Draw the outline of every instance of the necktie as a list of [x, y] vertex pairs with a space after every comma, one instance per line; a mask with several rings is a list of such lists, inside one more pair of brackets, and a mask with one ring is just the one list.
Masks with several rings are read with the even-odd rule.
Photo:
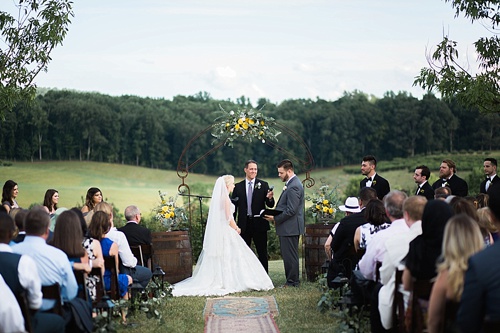
[[252, 216], [252, 211], [251, 207], [252, 201], [252, 197], [253, 189], [252, 182], [248, 182], [247, 199], [247, 212], [248, 216]]

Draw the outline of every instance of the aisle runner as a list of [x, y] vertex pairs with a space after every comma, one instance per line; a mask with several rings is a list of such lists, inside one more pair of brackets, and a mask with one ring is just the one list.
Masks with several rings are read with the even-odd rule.
[[265, 297], [227, 297], [207, 299], [204, 312], [205, 322], [205, 333], [253, 332], [272, 333], [280, 333], [273, 317], [278, 315], [278, 311], [276, 302], [273, 296], [267, 296]]

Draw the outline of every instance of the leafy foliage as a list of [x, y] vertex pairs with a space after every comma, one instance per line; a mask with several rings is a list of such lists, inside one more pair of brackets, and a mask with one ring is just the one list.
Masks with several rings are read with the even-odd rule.
[[0, 11], [0, 33], [2, 42], [0, 52], [0, 115], [2, 119], [4, 110], [11, 110], [18, 101], [35, 98], [36, 86], [33, 81], [40, 71], [46, 71], [50, 59], [50, 54], [57, 45], [61, 44], [67, 33], [70, 19], [73, 15], [72, 7], [73, 3], [69, 0], [18, 0], [14, 1], [18, 14], [15, 16], [5, 11]]
[[437, 44], [436, 49], [428, 58], [429, 67], [421, 69], [420, 74], [416, 77], [414, 84], [430, 91], [437, 90], [446, 99], [456, 98], [464, 107], [477, 107], [484, 112], [500, 112], [500, 88], [499, 84], [500, 74], [499, 62], [500, 58], [500, 39], [495, 32], [500, 22], [500, 1], [496, 0], [486, 1], [454, 0], [444, 0], [451, 3], [456, 10], [456, 17], [462, 14], [473, 23], [478, 20], [495, 35], [488, 37], [481, 37], [474, 44], [477, 57], [477, 69], [473, 70], [461, 64], [469, 61], [461, 61], [458, 49], [458, 43], [446, 35], [441, 42]]

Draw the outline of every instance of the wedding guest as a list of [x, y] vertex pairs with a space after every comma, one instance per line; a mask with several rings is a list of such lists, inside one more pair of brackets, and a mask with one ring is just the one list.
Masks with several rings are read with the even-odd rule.
[[478, 218], [477, 222], [481, 230], [485, 230], [485, 233], [483, 233], [483, 237], [485, 240], [485, 245], [487, 240], [490, 241], [489, 245], [491, 245], [498, 240], [498, 230], [493, 221], [492, 215], [491, 211], [489, 207], [478, 208], [477, 213]]
[[15, 238], [11, 241], [10, 245], [12, 245], [16, 243], [19, 243], [23, 241], [26, 235], [25, 228], [25, 219], [29, 211], [25, 209], [19, 208], [14, 208], [9, 215], [14, 216], [14, 219], [18, 232]]
[[[457, 325], [463, 332], [471, 333], [482, 332], [483, 325], [488, 320], [494, 320], [500, 317], [500, 267], [498, 264], [498, 259], [500, 255], [500, 241], [481, 251], [470, 257], [467, 270], [465, 274], [462, 296], [460, 300], [460, 306], [456, 317]], [[489, 206], [492, 213], [492, 218], [498, 229], [500, 226], [500, 186], [493, 186], [487, 191], [490, 197]]]
[[[21, 255], [13, 253], [12, 248], [6, 244], [10, 242], [15, 231], [15, 225], [10, 216], [3, 212], [0, 212], [0, 276], [4, 280], [9, 290], [15, 295], [19, 295], [24, 292], [27, 299], [28, 307], [32, 312], [32, 325], [35, 333], [46, 332], [51, 333], [65, 331], [65, 323], [63, 318], [55, 314], [38, 311], [42, 304], [41, 280], [38, 272], [37, 263], [28, 255]], [[0, 323], [0, 332], [24, 332], [24, 320], [21, 314], [21, 326], [7, 328], [8, 321], [12, 322], [14, 317], [1, 318]], [[8, 293], [2, 290], [0, 304], [13, 306], [18, 304], [15, 298], [12, 302], [6, 299]], [[1, 307], [0, 313], [5, 314], [5, 309]]]
[[[30, 210], [25, 220], [26, 237], [24, 241], [12, 246], [13, 253], [28, 254], [35, 260], [41, 280], [42, 286], [48, 286], [57, 283], [61, 286], [61, 297], [64, 302], [69, 301], [76, 297], [78, 288], [76, 280], [70, 263], [66, 254], [60, 250], [46, 243], [49, 233], [49, 226], [50, 220], [48, 215], [44, 209], [40, 206], [36, 206]], [[41, 309], [45, 311], [53, 308], [54, 304], [54, 300], [43, 299], [43, 301]]]
[[19, 206], [16, 200], [17, 197], [19, 193], [18, 184], [12, 180], [7, 180], [4, 185], [3, 187], [2, 196], [2, 205], [7, 213], [9, 213], [12, 208], [19, 208]]
[[47, 207], [49, 212], [50, 217], [52, 217], [55, 213], [57, 209], [57, 205], [59, 200], [59, 194], [57, 190], [53, 189], [48, 189], [45, 194], [43, 204], [43, 206]]
[[475, 205], [477, 209], [479, 209], [484, 207], [488, 207], [489, 195], [484, 193], [479, 193], [475, 198]]
[[378, 199], [374, 199], [369, 201], [364, 210], [364, 216], [366, 223], [358, 227], [355, 232], [354, 239], [354, 247], [357, 252], [360, 249], [366, 250], [368, 244], [373, 236], [380, 231], [385, 229], [389, 227], [390, 225], [385, 209], [384, 205], [382, 201]]
[[[80, 222], [83, 238], [82, 245], [87, 253], [89, 260], [89, 264], [91, 268], [97, 267], [101, 268], [102, 272], [101, 277], [104, 273], [104, 259], [101, 246], [99, 241], [94, 239], [88, 235], [88, 227], [82, 213], [80, 209], [75, 207], [70, 210], [77, 215]], [[99, 277], [95, 276], [87, 276], [86, 282], [86, 286], [90, 296], [94, 301], [97, 295], [96, 290], [96, 284], [100, 281]]]
[[451, 206], [455, 214], [465, 214], [473, 219], [479, 226], [484, 239], [484, 245], [487, 246], [492, 245], [494, 241], [492, 236], [487, 226], [483, 225], [484, 224], [479, 224], [479, 220], [478, 211], [472, 202], [463, 198], [458, 197], [454, 197], [450, 202], [450, 206]]
[[[139, 283], [145, 289], [152, 276], [151, 270], [146, 267], [141, 266], [137, 264], [137, 259], [132, 253], [127, 239], [124, 233], [120, 231], [114, 226], [113, 217], [113, 208], [108, 202], [100, 202], [94, 209], [95, 212], [102, 211], [106, 213], [110, 222], [111, 227], [106, 235], [106, 237], [110, 239], [118, 245], [118, 253], [121, 260], [119, 268], [120, 272], [132, 276], [133, 281]], [[104, 254], [104, 247], [103, 252]]]
[[82, 270], [89, 273], [91, 269], [88, 256], [82, 245], [82, 241], [83, 237], [80, 222], [78, 216], [73, 212], [68, 210], [61, 213], [59, 217], [54, 230], [53, 237], [49, 244], [63, 251], [67, 256], [74, 270]]
[[377, 192], [377, 196], [381, 201], [385, 195], [390, 192], [390, 186], [387, 180], [376, 173], [376, 169], [377, 161], [375, 157], [371, 155], [363, 156], [361, 167], [361, 172], [365, 177], [360, 183], [360, 189], [365, 187], [369, 187], [374, 188]]
[[89, 188], [86, 195], [85, 204], [82, 208], [81, 210], [84, 215], [84, 216], [94, 209], [95, 205], [103, 201], [103, 196], [101, 191], [99, 188], [95, 187], [90, 187], [92, 188]]
[[441, 164], [439, 171], [439, 175], [440, 179], [433, 183], [432, 188], [436, 191], [439, 187], [443, 187], [448, 186], [451, 190], [451, 194], [456, 195], [454, 196], [464, 197], [468, 195], [468, 185], [466, 181], [456, 175], [457, 169], [455, 162], [450, 159], [444, 159]]
[[[434, 333], [443, 332], [442, 328], [444, 327], [444, 332], [455, 332], [456, 329], [454, 320], [458, 304], [460, 300], [464, 284], [464, 277], [468, 264], [468, 260], [473, 254], [482, 250], [484, 246], [483, 238], [476, 222], [471, 218], [465, 214], [460, 214], [452, 217], [448, 222], [445, 228], [442, 247], [442, 251], [443, 261], [437, 266], [438, 274], [433, 286], [430, 298], [428, 313], [427, 329], [429, 333]], [[445, 311], [451, 315], [445, 316]], [[446, 318], [445, 322], [442, 321]]]
[[[108, 214], [102, 211], [96, 211], [93, 216], [89, 228], [89, 235], [93, 238], [100, 241], [104, 257], [105, 256], [115, 256], [117, 272], [118, 270], [118, 245], [106, 236], [112, 226]], [[123, 299], [128, 299], [128, 286], [132, 284], [133, 281], [130, 275], [120, 273], [118, 276], [118, 283], [120, 295]], [[104, 281], [106, 290], [111, 290], [111, 271], [106, 268], [104, 275]], [[122, 311], [122, 319], [123, 323], [126, 323], [126, 316], [125, 311]]]
[[422, 280], [429, 280], [433, 278], [437, 275], [436, 266], [436, 262], [441, 254], [442, 242], [444, 234], [444, 230], [447, 222], [453, 215], [453, 211], [449, 204], [440, 200], [431, 200], [425, 205], [422, 217], [422, 234], [418, 236], [411, 242], [405, 265], [406, 266], [403, 275], [403, 279], [404, 289], [408, 291], [412, 291], [413, 279]]

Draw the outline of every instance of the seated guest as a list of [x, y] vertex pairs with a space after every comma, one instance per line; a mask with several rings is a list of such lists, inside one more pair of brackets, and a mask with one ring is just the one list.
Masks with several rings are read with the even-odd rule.
[[63, 251], [67, 256], [74, 270], [82, 270], [88, 273], [91, 271], [88, 255], [82, 245], [82, 241], [83, 237], [80, 222], [76, 213], [68, 210], [61, 213], [57, 220], [53, 235], [53, 239], [49, 242], [49, 244]]
[[365, 205], [371, 200], [377, 198], [377, 192], [372, 187], [365, 187], [360, 190], [359, 203], [355, 197], [350, 197], [346, 199], [345, 205], [340, 206], [339, 209], [346, 212], [346, 216], [342, 218], [336, 231], [331, 244], [334, 254], [333, 260], [331, 260], [327, 276], [327, 282], [330, 287], [334, 287], [332, 282], [341, 272], [345, 277], [350, 278], [351, 274], [359, 259], [355, 252], [353, 241], [355, 232], [358, 227], [366, 222], [363, 210]]
[[448, 196], [452, 195], [451, 189], [447, 186], [443, 186], [445, 187], [439, 187], [434, 190], [435, 193], [434, 198], [436, 199], [445, 200]]
[[[383, 332], [392, 328], [393, 318], [393, 307], [396, 277], [396, 269], [400, 269], [402, 261], [407, 256], [410, 242], [416, 237], [422, 233], [421, 222], [424, 208], [427, 202], [426, 198], [422, 196], [412, 196], [404, 201], [403, 206], [403, 215], [406, 226], [406, 231], [400, 230], [403, 228], [398, 228], [399, 222], [395, 221], [392, 223], [398, 223], [393, 225], [384, 232], [388, 232], [395, 227], [401, 231], [391, 235], [385, 242], [384, 246], [385, 250], [385, 254], [382, 260], [382, 265], [379, 270], [381, 286], [378, 295], [378, 314], [374, 314], [374, 309], [371, 313], [372, 332]], [[406, 291], [403, 295], [406, 301], [408, 301], [409, 294]], [[398, 290], [401, 290], [401, 286], [398, 286]], [[381, 323], [383, 327], [379, 327]]]
[[28, 210], [20, 208], [16, 208], [12, 209], [9, 215], [14, 218], [15, 223], [18, 231], [17, 234], [10, 244], [11, 245], [22, 242], [24, 239], [26, 234], [24, 225], [24, 221], [26, 216], [28, 212]]
[[141, 218], [141, 213], [138, 207], [132, 205], [125, 208], [124, 215], [127, 220], [127, 224], [119, 229], [118, 230], [124, 233], [126, 237], [128, 242], [130, 246], [143, 245], [148, 245], [152, 243], [151, 231], [145, 227], [139, 225]]
[[378, 199], [376, 201], [375, 199], [369, 201], [364, 210], [364, 215], [366, 223], [358, 227], [355, 232], [354, 239], [354, 246], [356, 251], [360, 249], [366, 250], [370, 241], [374, 235], [390, 226], [388, 218], [386, 214], [384, 205], [382, 201]]
[[[93, 238], [100, 241], [104, 256], [115, 256], [117, 270], [118, 272], [118, 246], [110, 239], [106, 237], [106, 235], [111, 227], [111, 223], [107, 214], [101, 211], [98, 211], [93, 214], [91, 222], [89, 226], [89, 235]], [[129, 275], [123, 274], [118, 274], [118, 284], [120, 295], [123, 299], [128, 299], [128, 286], [132, 284], [132, 279]], [[111, 290], [111, 271], [107, 268], [104, 274], [104, 281], [106, 290]], [[123, 322], [126, 322], [125, 312], [122, 312], [122, 318]]]
[[7, 180], [4, 184], [2, 194], [2, 205], [6, 212], [10, 214], [10, 210], [14, 208], [19, 208], [19, 206], [16, 200], [19, 192], [18, 185], [17, 183], [11, 180]]
[[[25, 323], [24, 318], [19, 305], [17, 301], [15, 296], [10, 288], [6, 283], [1, 274], [0, 275], [0, 295], [2, 295], [2, 302], [0, 302], [0, 332], [25, 332]], [[63, 330], [59, 332], [64, 332], [64, 325]], [[5, 213], [4, 211], [1, 213]]]
[[85, 204], [82, 208], [81, 210], [87, 224], [91, 224], [90, 223], [94, 210], [93, 210], [96, 205], [103, 201], [103, 197], [102, 193], [100, 189], [96, 187], [93, 187], [89, 188], [86, 195]]
[[139, 283], [144, 288], [147, 286], [152, 276], [151, 270], [143, 266], [137, 265], [137, 260], [132, 253], [125, 234], [114, 227], [113, 220], [113, 210], [111, 205], [105, 202], [100, 202], [94, 209], [94, 213], [98, 211], [102, 211], [106, 213], [111, 224], [111, 227], [106, 236], [118, 245], [119, 255], [121, 260], [120, 269], [120, 273], [126, 274], [132, 276], [133, 281]]
[[52, 217], [55, 213], [57, 209], [57, 205], [59, 200], [59, 194], [57, 190], [53, 189], [48, 189], [45, 194], [44, 197], [43, 206], [47, 207], [50, 217]]
[[[459, 309], [457, 315], [457, 326], [464, 332], [470, 333], [481, 332], [485, 320], [494, 320], [500, 318], [500, 265], [498, 265], [498, 259], [500, 256], [500, 242], [496, 242], [495, 244], [472, 256], [469, 260], [467, 270], [465, 274], [464, 285]], [[492, 213], [493, 220], [498, 229], [500, 226], [500, 186], [492, 186], [488, 191], [489, 197], [489, 207]]]
[[[429, 333], [435, 333], [442, 332], [441, 328], [444, 328], [444, 332], [455, 332], [456, 329], [454, 320], [457, 308], [450, 305], [458, 305], [463, 290], [464, 276], [470, 256], [484, 248], [483, 238], [476, 222], [471, 218], [463, 213], [452, 217], [448, 222], [445, 229], [442, 248], [443, 260], [438, 266], [438, 275], [434, 283], [430, 298], [428, 313], [428, 323], [427, 325]], [[450, 314], [445, 317], [445, 311]]]
[[408, 291], [412, 290], [413, 279], [422, 280], [429, 280], [437, 276], [436, 265], [437, 260], [441, 254], [442, 242], [444, 234], [444, 230], [447, 222], [453, 214], [453, 212], [449, 204], [440, 200], [431, 200], [426, 205], [422, 217], [422, 234], [414, 239], [410, 244], [409, 252], [406, 258], [405, 267], [403, 278], [404, 289]]
[[[491, 245], [496, 241], [498, 240], [498, 230], [493, 221], [492, 213], [489, 207], [482, 207], [477, 210], [478, 220], [479, 227], [488, 230], [489, 234], [491, 234], [493, 241], [490, 245]], [[482, 235], [486, 237], [487, 236], [488, 235]]]
[[455, 214], [465, 214], [473, 219], [479, 226], [484, 239], [484, 245], [488, 246], [492, 245], [494, 241], [492, 235], [489, 231], [487, 227], [479, 223], [478, 211], [472, 202], [464, 198], [458, 197], [454, 197], [450, 202], [450, 206], [451, 206]]
[[[0, 274], [13, 295], [18, 295], [24, 292], [28, 302], [28, 306], [31, 310], [38, 310], [42, 304], [41, 282], [38, 272], [37, 265], [31, 257], [27, 255], [21, 255], [13, 253], [11, 248], [7, 244], [10, 242], [15, 231], [15, 225], [13, 221], [7, 214], [0, 212]], [[32, 317], [32, 325], [35, 332], [65, 332], [65, 323], [63, 318], [55, 314], [46, 313], [38, 311]], [[21, 329], [2, 326], [6, 323], [5, 319], [0, 321], [0, 331], [5, 332], [24, 332], [24, 320], [21, 315], [22, 323]], [[0, 303], [3, 305], [11, 304], [16, 306], [18, 301], [10, 302], [6, 299], [7, 293], [1, 292], [2, 301]], [[5, 314], [3, 308], [0, 313]], [[15, 319], [9, 317], [9, 321]]]
[[[77, 283], [69, 260], [64, 252], [46, 243], [49, 233], [49, 226], [50, 220], [49, 216], [42, 207], [36, 206], [30, 210], [26, 217], [25, 222], [26, 236], [24, 241], [12, 246], [13, 253], [26, 254], [33, 258], [37, 266], [41, 281], [42, 286], [49, 286], [58, 283], [61, 288], [61, 295], [63, 302], [70, 301], [76, 297], [78, 289]], [[53, 300], [43, 299], [41, 310], [45, 311], [52, 309], [55, 304]]]

